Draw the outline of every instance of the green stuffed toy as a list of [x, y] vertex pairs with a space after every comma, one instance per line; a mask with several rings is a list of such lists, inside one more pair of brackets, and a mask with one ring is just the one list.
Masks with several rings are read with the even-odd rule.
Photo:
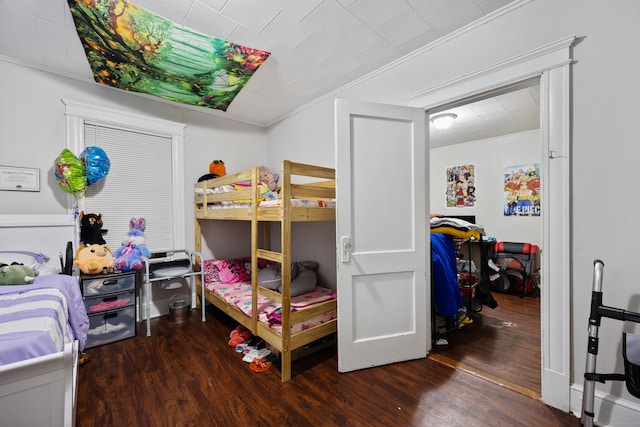
[[30, 284], [34, 282], [35, 278], [38, 274], [28, 267], [18, 264], [14, 264], [10, 265], [0, 265], [0, 285], [19, 285]]

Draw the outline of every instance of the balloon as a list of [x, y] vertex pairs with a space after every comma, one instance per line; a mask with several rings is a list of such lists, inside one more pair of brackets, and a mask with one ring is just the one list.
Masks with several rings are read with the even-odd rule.
[[57, 181], [59, 185], [65, 192], [77, 195], [77, 193], [82, 192], [86, 187], [87, 179], [83, 163], [69, 150], [65, 148], [58, 157], [54, 165], [55, 175]]
[[85, 148], [81, 154], [80, 158], [84, 165], [86, 171], [87, 181], [87, 185], [92, 185], [106, 177], [110, 168], [110, 161], [104, 150], [96, 146], [91, 146]]

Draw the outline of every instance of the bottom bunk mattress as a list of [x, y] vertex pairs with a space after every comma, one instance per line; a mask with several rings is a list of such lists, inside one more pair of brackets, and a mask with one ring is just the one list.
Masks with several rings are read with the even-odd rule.
[[77, 280], [65, 275], [45, 275], [36, 277], [33, 284], [14, 286], [0, 286], [0, 365], [4, 365], [62, 351], [66, 344], [77, 340], [80, 350], [84, 350], [89, 324], [88, 318]]
[[[226, 284], [219, 282], [208, 282], [204, 285], [208, 290], [223, 299], [229, 304], [236, 307], [250, 317], [252, 316], [252, 286], [250, 282], [238, 282], [231, 284]], [[280, 304], [260, 294], [258, 300], [259, 320], [278, 333], [282, 333], [282, 326], [281, 322], [282, 308]], [[335, 291], [317, 285], [314, 290], [308, 293], [291, 298], [291, 311], [303, 310], [316, 304], [336, 299], [337, 295]], [[320, 314], [302, 323], [290, 325], [292, 334], [305, 330], [337, 318], [337, 311]]]

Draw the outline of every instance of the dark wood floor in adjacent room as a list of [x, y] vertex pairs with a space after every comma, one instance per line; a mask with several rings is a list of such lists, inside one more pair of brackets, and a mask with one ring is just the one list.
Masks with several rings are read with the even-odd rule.
[[498, 302], [498, 308], [492, 309], [485, 307], [478, 313], [472, 314], [473, 323], [466, 325], [461, 329], [443, 335], [449, 345], [441, 346], [434, 346], [431, 358], [462, 368], [498, 381], [531, 396], [541, 396], [541, 371], [540, 298], [535, 298], [494, 292], [493, 296]]
[[195, 311], [185, 324], [174, 324], [165, 317], [152, 320], [152, 337], [144, 337], [144, 324], [138, 324], [138, 337], [87, 350], [91, 361], [79, 368], [77, 425], [81, 427], [100, 426], [409, 426], [578, 426], [578, 418], [546, 406], [538, 400], [427, 358], [343, 374], [337, 373], [337, 356], [335, 350], [325, 350], [294, 362], [292, 381], [282, 384], [277, 365], [262, 373], [254, 373], [235, 351], [227, 345], [229, 334], [235, 324], [214, 309], [209, 309], [208, 322], [202, 323]]

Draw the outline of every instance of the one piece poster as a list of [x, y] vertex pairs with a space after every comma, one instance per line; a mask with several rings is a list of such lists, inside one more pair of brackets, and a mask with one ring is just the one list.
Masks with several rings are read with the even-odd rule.
[[508, 166], [504, 167], [504, 216], [540, 216], [541, 211], [540, 200], [541, 193], [540, 182], [540, 164], [531, 164], [527, 165]]
[[475, 168], [473, 164], [466, 164], [468, 165], [455, 166], [447, 168], [446, 173], [447, 190], [446, 193], [446, 207], [471, 207], [475, 206], [476, 197], [475, 192]]
[[229, 105], [262, 63], [269, 57], [270, 53], [202, 34], [174, 23], [124, 0], [67, 0], [77, 30], [96, 82], [124, 90], [150, 94], [167, 100], [226, 111]]

